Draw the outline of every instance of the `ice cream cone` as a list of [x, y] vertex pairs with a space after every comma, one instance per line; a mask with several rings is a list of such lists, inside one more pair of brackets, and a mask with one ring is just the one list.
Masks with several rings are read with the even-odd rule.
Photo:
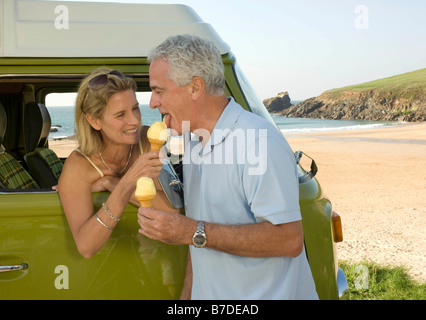
[[152, 200], [139, 200], [140, 204], [141, 207], [144, 208], [152, 208]]
[[153, 123], [148, 130], [147, 135], [149, 142], [150, 140], [151, 146], [151, 150], [159, 151], [163, 145], [167, 142], [169, 135], [169, 133], [166, 124], [163, 122], [159, 121]]
[[138, 179], [136, 187], [135, 194], [136, 199], [140, 202], [141, 207], [148, 208], [152, 208], [151, 203], [153, 199], [154, 199], [156, 195], [156, 191], [154, 183], [152, 179], [148, 177], [142, 177]]
[[165, 143], [157, 140], [150, 140], [151, 146], [151, 150], [156, 151], [162, 150], [161, 149], [164, 144]]

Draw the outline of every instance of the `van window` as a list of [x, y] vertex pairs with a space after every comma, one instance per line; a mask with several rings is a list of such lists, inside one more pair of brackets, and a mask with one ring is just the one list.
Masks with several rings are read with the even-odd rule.
[[[77, 147], [75, 137], [75, 125], [74, 116], [76, 93], [49, 93], [45, 99], [45, 104], [49, 112], [51, 119], [51, 128], [49, 136], [49, 147], [61, 158], [67, 158], [72, 151]], [[142, 116], [142, 125], [150, 125], [156, 121], [161, 121], [161, 114], [158, 109], [151, 109], [149, 106], [151, 92], [137, 92], [137, 98]]]
[[264, 106], [261, 100], [257, 95], [253, 89], [242, 71], [236, 62], [234, 65], [234, 72], [239, 84], [241, 89], [250, 108], [252, 112], [259, 115], [264, 118], [268, 120], [275, 125], [275, 123], [267, 110]]

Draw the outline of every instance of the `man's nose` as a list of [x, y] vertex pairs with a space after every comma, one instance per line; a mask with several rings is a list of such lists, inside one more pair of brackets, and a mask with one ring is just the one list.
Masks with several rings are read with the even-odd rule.
[[159, 107], [160, 105], [159, 100], [158, 102], [157, 94], [156, 96], [155, 92], [152, 92], [150, 100], [150, 108], [155, 109]]

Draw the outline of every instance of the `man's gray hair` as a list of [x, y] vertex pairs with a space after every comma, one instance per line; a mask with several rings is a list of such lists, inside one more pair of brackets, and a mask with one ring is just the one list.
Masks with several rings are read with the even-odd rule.
[[167, 39], [157, 47], [149, 54], [148, 59], [150, 63], [158, 59], [169, 62], [169, 78], [179, 86], [188, 85], [194, 77], [199, 76], [204, 80], [206, 93], [210, 95], [220, 95], [224, 94], [225, 81], [224, 72], [224, 67], [221, 56], [219, 51], [213, 42], [201, 38], [197, 36], [185, 34], [183, 35], [172, 36]]

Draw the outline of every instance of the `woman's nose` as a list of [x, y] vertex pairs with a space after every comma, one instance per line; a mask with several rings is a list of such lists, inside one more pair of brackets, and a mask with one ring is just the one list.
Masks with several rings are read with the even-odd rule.
[[130, 113], [130, 116], [128, 118], [128, 122], [131, 124], [139, 124], [141, 121], [141, 113], [139, 107], [138, 109], [134, 109], [134, 111]]

